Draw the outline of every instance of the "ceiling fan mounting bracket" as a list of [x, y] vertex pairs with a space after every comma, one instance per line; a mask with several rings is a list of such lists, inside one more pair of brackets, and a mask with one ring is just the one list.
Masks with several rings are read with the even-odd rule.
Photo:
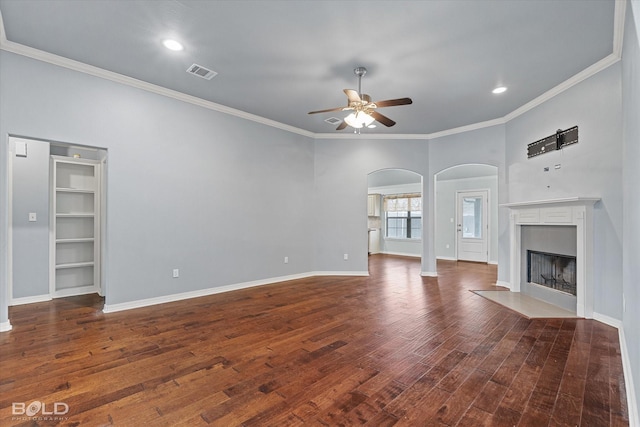
[[367, 68], [361, 66], [354, 69], [354, 74], [355, 74], [359, 77], [360, 77], [364, 76], [367, 72]]

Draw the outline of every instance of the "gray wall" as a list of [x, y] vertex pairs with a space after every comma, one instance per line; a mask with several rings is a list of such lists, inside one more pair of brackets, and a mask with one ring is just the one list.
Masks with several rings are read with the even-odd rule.
[[[114, 304], [184, 292], [308, 272], [313, 269], [313, 142], [308, 138], [27, 58], [2, 51], [0, 55], [1, 135], [13, 134], [108, 148], [106, 304]], [[2, 198], [6, 201], [6, 149], [2, 155]], [[39, 277], [46, 277], [49, 262], [30, 266]], [[180, 268], [180, 278], [172, 279], [172, 268]], [[1, 320], [6, 320], [6, 305], [2, 304]], [[6, 289], [5, 269], [3, 264], [2, 288]], [[284, 265], [283, 256], [289, 256], [289, 263]], [[18, 296], [27, 291], [16, 290]]]
[[[497, 125], [491, 127], [442, 137], [431, 140], [429, 144], [429, 159], [430, 171], [428, 187], [434, 189], [434, 174], [455, 166], [470, 164], [484, 164], [498, 167], [498, 177], [497, 204], [507, 203], [507, 189], [505, 175], [505, 125]], [[498, 251], [497, 255], [498, 267], [498, 281], [507, 283], [509, 279], [508, 253], [509, 249], [508, 220], [508, 209], [500, 208], [498, 212]], [[435, 226], [433, 221], [427, 230], [433, 235]], [[435, 200], [433, 190], [428, 204], [433, 205]], [[432, 241], [432, 251], [435, 264], [435, 241]]]
[[623, 242], [623, 296], [626, 308], [622, 316], [625, 340], [630, 360], [635, 362], [631, 364], [636, 395], [636, 412], [640, 406], [640, 311], [638, 307], [640, 303], [640, 193], [638, 189], [640, 182], [640, 109], [640, 2], [635, 1], [627, 11], [624, 39], [622, 66], [623, 140], [623, 187], [624, 201], [623, 224], [624, 233]]
[[[367, 242], [367, 206], [368, 174], [381, 169], [406, 169], [427, 176], [427, 142], [420, 140], [385, 140], [367, 139], [365, 134], [351, 140], [329, 139], [317, 139], [315, 147], [315, 223], [313, 228], [316, 234], [315, 270], [323, 271], [368, 272]], [[423, 223], [428, 220], [428, 214], [423, 212]], [[349, 253], [349, 259], [345, 262], [342, 256]], [[423, 187], [423, 199], [427, 193]]]
[[[595, 296], [594, 312], [616, 319], [622, 319], [622, 216], [621, 95], [620, 64], [616, 63], [543, 104], [508, 122], [506, 126], [506, 151], [509, 201], [513, 202], [552, 199], [579, 196], [594, 196], [603, 199], [594, 208], [594, 268]], [[566, 129], [576, 125], [579, 127], [579, 143], [527, 160], [527, 144], [552, 134], [558, 129]], [[555, 164], [561, 164], [561, 169], [554, 169]], [[550, 167], [550, 172], [543, 172], [544, 167]]]
[[[13, 298], [49, 295], [49, 215], [50, 211], [49, 186], [49, 144], [45, 142], [29, 140], [27, 144], [27, 157], [12, 157], [13, 179], [13, 202], [12, 206], [13, 240]], [[28, 222], [28, 213], [37, 213], [37, 222]]]

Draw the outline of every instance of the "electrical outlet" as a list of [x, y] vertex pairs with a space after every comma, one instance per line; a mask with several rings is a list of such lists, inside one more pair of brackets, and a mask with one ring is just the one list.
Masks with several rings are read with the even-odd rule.
[[284, 263], [287, 264], [288, 264], [289, 260], [289, 258], [290, 257], [286, 256], [284, 258]]
[[37, 220], [37, 214], [35, 213], [29, 213], [28, 216], [28, 221], [31, 222], [36, 222]]
[[343, 257], [345, 261], [347, 261], [349, 257], [347, 253], [345, 253]]
[[178, 278], [179, 276], [179, 269], [173, 269], [172, 276], [174, 278]]

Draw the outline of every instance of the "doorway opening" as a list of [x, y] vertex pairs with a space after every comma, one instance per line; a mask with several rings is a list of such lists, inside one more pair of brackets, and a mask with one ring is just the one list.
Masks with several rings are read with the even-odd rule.
[[422, 175], [406, 169], [382, 169], [368, 174], [368, 237], [369, 241], [368, 248], [369, 255], [382, 254], [412, 257], [421, 259], [423, 254], [423, 219]]
[[466, 164], [452, 167], [439, 172], [434, 176], [435, 190], [435, 207], [434, 211], [435, 225], [435, 249], [436, 259], [479, 262], [493, 264], [497, 264], [498, 248], [498, 170], [496, 166], [477, 164]]
[[8, 235], [8, 305], [12, 306], [45, 301], [57, 298], [91, 294], [105, 295], [104, 271], [101, 267], [105, 255], [104, 242], [106, 202], [105, 188], [107, 150], [100, 148], [10, 136], [8, 147], [9, 196], [8, 211], [9, 226]]

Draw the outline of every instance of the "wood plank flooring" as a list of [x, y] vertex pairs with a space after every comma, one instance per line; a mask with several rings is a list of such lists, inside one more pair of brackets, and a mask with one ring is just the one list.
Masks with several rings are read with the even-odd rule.
[[[462, 262], [438, 262], [439, 278], [421, 278], [418, 259], [375, 255], [370, 257], [370, 277], [315, 277], [117, 313], [102, 314], [102, 300], [96, 296], [75, 297], [9, 308], [13, 331], [0, 333], [0, 426], [62, 425], [67, 426], [299, 426], [303, 425], [336, 426], [365, 425], [378, 426], [628, 426], [628, 416], [617, 330], [596, 321], [579, 319], [528, 319], [469, 291], [494, 288], [496, 267]], [[35, 401], [44, 402], [46, 412], [52, 412], [57, 401], [68, 405], [69, 412], [61, 415], [36, 413], [34, 418], [11, 414], [16, 402], [27, 405]]]

